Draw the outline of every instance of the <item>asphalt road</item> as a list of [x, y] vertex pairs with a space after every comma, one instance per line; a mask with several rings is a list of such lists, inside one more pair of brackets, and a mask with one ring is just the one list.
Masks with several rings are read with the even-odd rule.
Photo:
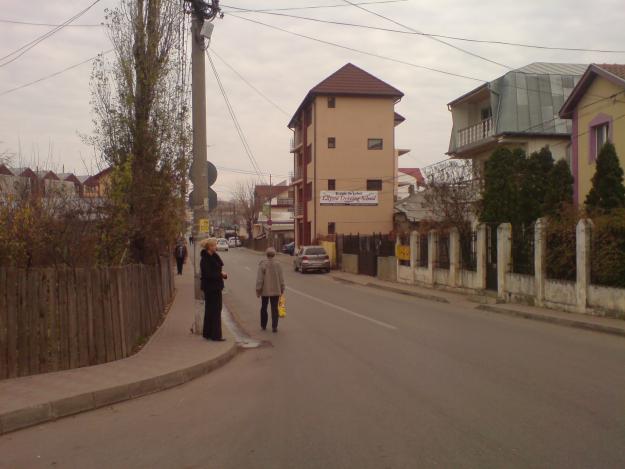
[[491, 467], [598, 468], [625, 467], [625, 339], [490, 313], [337, 282], [327, 275], [299, 274], [286, 269], [288, 317], [281, 321], [278, 334], [260, 331], [254, 280], [258, 256], [240, 249], [222, 255], [229, 273], [227, 300], [251, 335], [269, 342], [262, 348], [245, 351], [225, 367], [205, 377], [169, 391], [0, 437], [0, 467], [5, 468], [312, 468], [368, 468]]

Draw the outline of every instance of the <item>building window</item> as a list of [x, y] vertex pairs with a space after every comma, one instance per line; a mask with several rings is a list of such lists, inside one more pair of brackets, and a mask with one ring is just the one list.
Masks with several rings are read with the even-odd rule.
[[305, 154], [305, 163], [308, 164], [312, 162], [312, 144], [310, 144], [306, 147]]
[[368, 140], [368, 150], [382, 150], [383, 148], [383, 139], [379, 138], [371, 138], [369, 139]]
[[481, 115], [481, 120], [486, 120], [492, 117], [492, 111], [490, 107], [485, 108], [481, 109], [480, 113]]
[[612, 116], [601, 113], [593, 118], [588, 125], [589, 140], [588, 163], [593, 164], [596, 160], [604, 145], [611, 140], [613, 131], [612, 126], [613, 119]]
[[331, 96], [333, 97], [328, 97], [328, 108], [335, 108], [336, 106], [336, 104], [335, 97]]
[[336, 234], [335, 222], [329, 222], [328, 225], [328, 235], [332, 235]]
[[334, 191], [335, 189], [336, 191], [336, 180], [334, 179], [329, 179], [328, 182], [328, 190]]
[[596, 152], [594, 158], [596, 159], [601, 150], [603, 146], [609, 139], [609, 124], [610, 123], [606, 122], [594, 128], [595, 137], [596, 141], [596, 148], [595, 146]]
[[313, 186], [312, 182], [308, 182], [306, 188], [306, 199], [307, 201], [311, 201], [312, 200]]
[[334, 137], [328, 137], [328, 148], [332, 148], [330, 149], [336, 148], [336, 138]]
[[370, 180], [367, 180], [367, 190], [372, 191], [381, 191], [382, 189], [382, 180], [378, 179], [374, 179]]

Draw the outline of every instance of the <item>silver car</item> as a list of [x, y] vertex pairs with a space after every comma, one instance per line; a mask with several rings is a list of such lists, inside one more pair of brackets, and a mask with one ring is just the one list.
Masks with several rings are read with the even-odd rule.
[[229, 247], [228, 242], [225, 238], [219, 238], [217, 241], [217, 251], [229, 251]]
[[314, 270], [328, 272], [331, 270], [331, 264], [330, 259], [325, 249], [319, 246], [301, 246], [296, 252], [294, 260], [294, 269], [303, 273]]

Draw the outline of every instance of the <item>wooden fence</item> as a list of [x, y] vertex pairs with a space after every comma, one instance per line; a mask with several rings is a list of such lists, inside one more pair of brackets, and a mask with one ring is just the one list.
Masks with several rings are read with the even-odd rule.
[[172, 301], [174, 290], [171, 258], [163, 258], [158, 265], [131, 265], [120, 267], [92, 268], [36, 268], [30, 269], [0, 268], [0, 379], [29, 375], [98, 364], [124, 358], [132, 354], [158, 327], [168, 304]]

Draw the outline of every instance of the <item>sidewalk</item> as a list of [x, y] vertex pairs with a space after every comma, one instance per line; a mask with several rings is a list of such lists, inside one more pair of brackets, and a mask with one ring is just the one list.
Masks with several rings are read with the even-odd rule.
[[176, 296], [164, 322], [141, 351], [129, 358], [100, 365], [0, 381], [0, 435], [23, 428], [142, 396], [179, 385], [205, 374], [228, 362], [237, 353], [238, 347], [231, 334], [224, 325], [225, 342], [210, 342], [189, 332], [194, 319], [195, 301], [193, 294], [193, 272], [191, 263], [187, 263], [184, 276], [176, 276]]
[[427, 300], [451, 304], [466, 308], [470, 308], [517, 317], [541, 321], [559, 325], [583, 329], [625, 337], [625, 321], [616, 319], [586, 314], [573, 313], [521, 304], [509, 303], [483, 304], [476, 305], [474, 299], [476, 295], [458, 293], [380, 280], [374, 277], [353, 274], [337, 271], [333, 271], [331, 275], [335, 280], [407, 295]]

